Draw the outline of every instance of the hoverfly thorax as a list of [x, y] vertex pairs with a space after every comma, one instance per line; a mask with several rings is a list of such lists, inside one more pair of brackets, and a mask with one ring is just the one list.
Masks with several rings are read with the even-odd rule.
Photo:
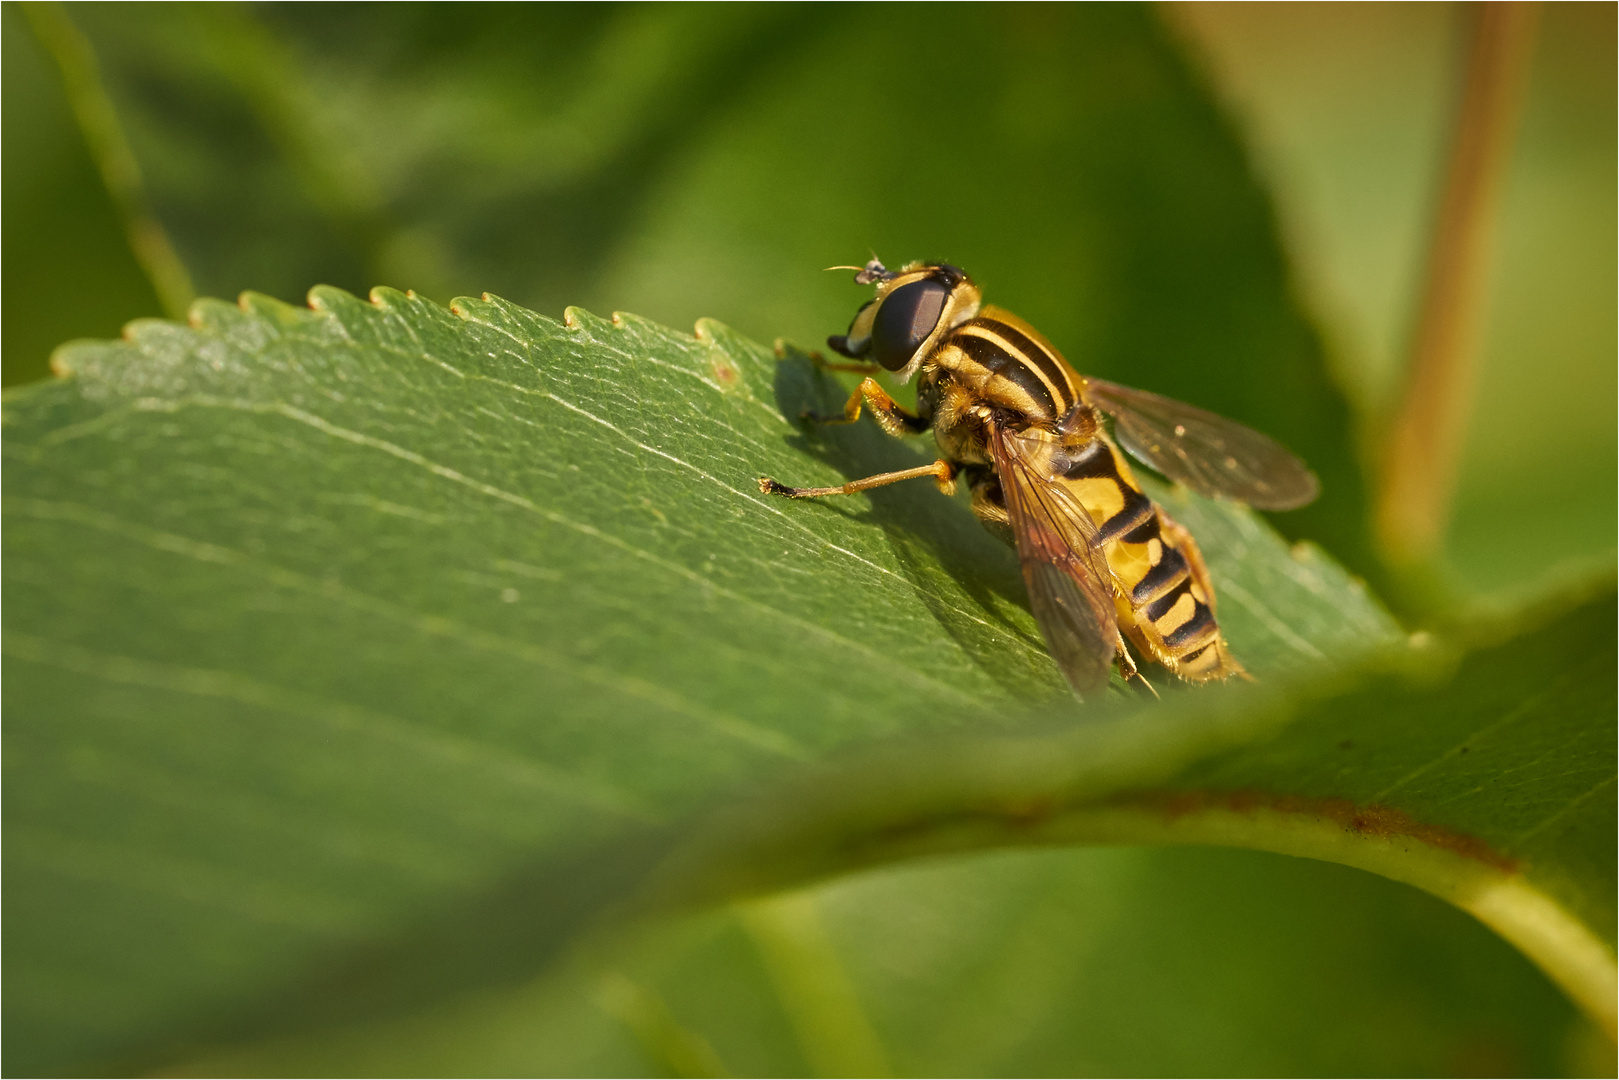
[[903, 383], [913, 376], [942, 337], [977, 314], [981, 301], [980, 292], [963, 271], [948, 264], [911, 263], [897, 272], [889, 271], [874, 258], [855, 277], [859, 284], [876, 284], [877, 296], [858, 311], [847, 334], [828, 337], [827, 342], [831, 349], [849, 358], [871, 360], [892, 373]]

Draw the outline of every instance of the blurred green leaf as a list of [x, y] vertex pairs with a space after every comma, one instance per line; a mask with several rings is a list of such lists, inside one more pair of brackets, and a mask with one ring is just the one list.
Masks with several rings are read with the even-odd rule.
[[0, 186], [0, 225], [5, 237], [0, 268], [0, 295], [6, 314], [0, 343], [6, 386], [47, 377], [50, 352], [64, 340], [81, 336], [114, 336], [127, 320], [161, 313], [159, 301], [127, 246], [123, 225], [86, 150], [52, 62], [33, 35], [15, 3], [0, 4], [0, 44], [3, 48], [3, 91], [0, 95], [0, 127], [4, 128], [5, 148]]
[[[1461, 598], [1505, 610], [1615, 563], [1616, 385], [1615, 254], [1616, 170], [1616, 9], [1611, 5], [1551, 4], [1538, 7], [1532, 59], [1514, 146], [1501, 170], [1488, 295], [1478, 311], [1474, 400], [1444, 565], [1431, 568]], [[1398, 404], [1424, 271], [1474, 13], [1467, 5], [1215, 5], [1173, 2], [1157, 7], [1210, 77], [1210, 91], [1227, 105], [1274, 202], [1302, 299], [1322, 327], [1333, 369], [1360, 409], [1369, 461], [1381, 451], [1386, 419]], [[1502, 525], [1521, 511], [1526, 490], [1542, 505], [1558, 507], [1529, 534]]]
[[359, 291], [379, 281], [438, 299], [486, 290], [553, 314], [565, 304], [634, 310], [673, 326], [712, 314], [756, 339], [816, 342], [845, 325], [852, 308], [846, 279], [811, 271], [864, 260], [873, 245], [890, 263], [945, 256], [986, 283], [990, 297], [1040, 326], [1081, 370], [1193, 401], [1269, 432], [1309, 460], [1324, 482], [1324, 498], [1277, 526], [1324, 545], [1356, 572], [1375, 581], [1379, 565], [1367, 546], [1364, 485], [1347, 403], [1326, 374], [1320, 341], [1292, 299], [1269, 205], [1235, 136], [1146, 7], [945, 7], [921, 19], [903, 6], [732, 5], [342, 7], [314, 19], [300, 6], [75, 7], [72, 12], [98, 50], [161, 215], [203, 293], [231, 296], [246, 288], [293, 300], [318, 281]]
[[[895, 855], [869, 829], [942, 760], [944, 806], [987, 784], [975, 747], [1003, 763], [1069, 725], [1145, 724], [1160, 765], [1250, 707], [1277, 735], [1190, 757], [1176, 795], [1132, 793], [1134, 812], [1179, 807], [1182, 839], [1281, 845], [1288, 829], [1253, 827], [1278, 791], [1339, 821], [1403, 761], [1436, 763], [1387, 800], [1443, 847], [1471, 835], [1578, 926], [1612, 926], [1611, 751], [1611, 673], [1573, 670], [1612, 634], [1573, 600], [1455, 677], [1447, 647], [1381, 674], [1367, 652], [1395, 639], [1386, 617], [1308, 546], [1290, 551], [1252, 517], [1155, 488], [1216, 555], [1224, 626], [1263, 686], [1173, 695], [1164, 715], [1127, 720], [1133, 697], [1075, 713], [1038, 644], [1011, 555], [925, 485], [832, 506], [777, 507], [750, 494], [754, 473], [830, 481], [923, 458], [866, 428], [812, 435], [778, 419], [842, 394], [794, 358], [771, 374], [761, 352], [717, 327], [696, 343], [632, 320], [614, 332], [585, 316], [571, 335], [518, 311], [488, 317], [533, 338], [543, 377], [512, 374], [518, 346], [391, 294], [389, 319], [329, 293], [394, 359], [334, 352], [298, 312], [207, 307], [204, 339], [148, 324], [132, 366], [105, 354], [76, 383], [8, 399], [9, 495], [91, 515], [46, 519], [9, 510], [8, 973], [11, 1071], [223, 1061], [244, 1072], [782, 1073], [890, 1067], [922, 1073], [1538, 1074], [1612, 1068], [1612, 1050], [1527, 963], [1457, 909], [1345, 867], [1235, 851], [1060, 848], [846, 876], [801, 894], [659, 923], [576, 963], [548, 963], [608, 908], [648, 902], [647, 877], [674, 853], [707, 855], [661, 877], [665, 897], [767, 888]], [[408, 285], [437, 298], [490, 288], [536, 309], [629, 307], [677, 326], [713, 313], [752, 336], [814, 342], [847, 322], [855, 291], [815, 268], [865, 257], [950, 256], [1055, 339], [1081, 369], [1173, 394], [1253, 423], [1301, 450], [1327, 481], [1321, 506], [1276, 520], [1376, 580], [1348, 414], [1293, 294], [1322, 267], [1284, 264], [1255, 162], [1148, 9], [807, 6], [266, 6], [74, 6], [160, 216], [204, 292], [300, 295], [311, 282]], [[1614, 331], [1583, 222], [1612, 181], [1612, 50], [1562, 8], [1550, 12], [1508, 214], [1480, 413], [1546, 419], [1594, 383], [1581, 360]], [[48, 346], [155, 309], [41, 53], [6, 3], [6, 383], [39, 377]], [[1453, 544], [1477, 582], [1543, 580], [1556, 557], [1593, 551], [1612, 467], [1586, 409], [1562, 426], [1481, 424]], [[1564, 512], [1545, 536], [1504, 528], [1468, 490], [1500, 503], [1531, 477]], [[1363, 95], [1336, 87], [1307, 129], [1387, 134]], [[1461, 713], [1498, 700], [1523, 706], [1485, 741], [1439, 745]], [[885, 760], [873, 818], [824, 805]], [[194, 1043], [339, 1028], [217, 1060]], [[768, 826], [794, 823], [854, 851], [772, 849]], [[933, 823], [914, 838], [944, 850], [1009, 842], [1004, 829], [952, 834]], [[1233, 835], [1206, 832], [1233, 797], [1256, 817]], [[1079, 828], [1093, 810], [1080, 785], [1056, 798]], [[739, 812], [761, 825], [752, 847], [723, 842]], [[1129, 762], [1097, 747], [1094, 776], [1119, 781]], [[1356, 178], [1390, 166], [1356, 143]], [[464, 997], [547, 969], [537, 985]], [[1328, 58], [1371, 69], [1336, 38]], [[1340, 749], [1333, 725], [1374, 731]]]
[[[827, 1075], [812, 1064], [842, 1050], [839, 1024], [823, 1025], [776, 977], [782, 948], [756, 932], [761, 912], [800, 950], [820, 949], [805, 974], [841, 969], [845, 1009], [856, 1009], [898, 1075], [1603, 1075], [1612, 1072], [1612, 1047], [1527, 960], [1469, 916], [1417, 890], [1334, 864], [1269, 854], [1195, 847], [1096, 847], [1012, 851], [928, 860], [851, 876], [777, 899], [678, 920], [516, 992], [481, 998], [461, 1008], [328, 1038], [296, 1040], [188, 1062], [184, 1075], [705, 1075], [672, 1067], [670, 1050], [700, 1039], [731, 1075]], [[638, 1001], [662, 1004], [666, 1035], [653, 1035], [606, 995], [628, 983]]]
[[[60, 356], [75, 377], [7, 398], [8, 1014], [12, 1071], [70, 1071], [112, 1061], [172, 1062], [198, 1039], [238, 1039], [383, 1020], [531, 978], [607, 914], [725, 900], [917, 854], [1013, 843], [1216, 842], [1330, 857], [1415, 882], [1466, 906], [1493, 888], [1544, 900], [1579, 936], [1612, 926], [1613, 690], [1597, 669], [1612, 655], [1612, 599], [1570, 612], [1559, 635], [1537, 632], [1453, 661], [1374, 660], [1401, 639], [1358, 583], [1310, 547], [1291, 549], [1247, 511], [1159, 491], [1207, 549], [1231, 646], [1262, 684], [1175, 692], [1152, 710], [1125, 694], [1083, 710], [1068, 700], [1027, 615], [1013, 555], [923, 484], [827, 506], [782, 503], [757, 494], [755, 475], [824, 482], [921, 459], [867, 426], [812, 433], [783, 418], [843, 393], [795, 353], [784, 362], [714, 323], [692, 338], [628, 316], [611, 324], [576, 311], [568, 328], [498, 300], [458, 301], [454, 312], [392, 292], [370, 304], [321, 288], [310, 312], [260, 298], [198, 305], [191, 328], [142, 322], [120, 343], [71, 345]], [[1544, 965], [1602, 970], [1600, 955], [1518, 941]], [[648, 1032], [669, 1031], [655, 1000], [618, 994]], [[677, 1037], [681, 1060], [702, 1061], [704, 1041]]]

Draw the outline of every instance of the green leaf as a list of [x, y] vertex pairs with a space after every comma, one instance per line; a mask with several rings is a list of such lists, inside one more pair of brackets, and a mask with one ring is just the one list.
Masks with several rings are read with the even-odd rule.
[[5, 154], [0, 177], [0, 222], [7, 239], [0, 251], [1, 300], [11, 312], [28, 312], [27, 318], [10, 318], [0, 330], [1, 377], [7, 385], [46, 378], [52, 348], [75, 336], [112, 336], [131, 318], [161, 312], [158, 299], [130, 250], [121, 219], [90, 156], [63, 90], [59, 71], [31, 29], [20, 5], [0, 7], [0, 46], [3, 50], [3, 90], [0, 94], [0, 123], [5, 129]]
[[[1160, 707], [1126, 694], [1084, 709], [1068, 699], [1026, 611], [1014, 558], [955, 504], [920, 484], [812, 506], [761, 497], [755, 475], [821, 483], [922, 459], [866, 425], [817, 433], [785, 418], [844, 392], [793, 352], [784, 361], [711, 322], [694, 339], [627, 316], [608, 323], [575, 310], [567, 327], [495, 299], [458, 301], [452, 310], [384, 290], [370, 304], [321, 288], [306, 311], [255, 297], [197, 305], [191, 327], [137, 323], [120, 343], [70, 345], [56, 360], [74, 376], [6, 398], [8, 1020], [12, 1071], [72, 1071], [107, 1062], [171, 1062], [201, 1040], [238, 1040], [383, 1020], [529, 979], [610, 913], [686, 908], [922, 853], [1013, 843], [1218, 841], [1332, 858], [1412, 881], [1465, 906], [1503, 880], [1550, 911], [1567, 947], [1514, 939], [1561, 978], [1606, 970], [1580, 942], [1612, 921], [1612, 723], [1612, 681], [1590, 675], [1613, 631], [1599, 604], [1567, 619], [1569, 637], [1534, 636], [1463, 660], [1454, 685], [1410, 688], [1404, 675], [1353, 675], [1402, 639], [1361, 586], [1311, 547], [1290, 548], [1245, 510], [1158, 491], [1202, 541], [1223, 600], [1221, 625], [1260, 685], [1169, 691]], [[1363, 826], [1343, 807], [1388, 801]], [[662, 1014], [617, 996], [654, 1031]], [[1473, 791], [1510, 780], [1516, 802]], [[1493, 923], [1513, 936], [1513, 908]]]
[[[1517, 972], [1462, 928], [1359, 880], [1296, 868], [1178, 858], [1143, 859], [1140, 853], [1103, 859], [1013, 859], [874, 876], [744, 908], [741, 917], [771, 975], [762, 981], [714, 919], [555, 983], [435, 1017], [361, 1033], [272, 1045], [198, 1062], [200, 1072], [307, 1072], [337, 1058], [365, 1072], [396, 1072], [427, 1056], [442, 1071], [626, 1072], [601, 1017], [578, 1013], [600, 971], [634, 965], [641, 994], [676, 1003], [702, 1027], [636, 1041], [665, 1065], [693, 1037], [748, 1074], [873, 1075], [889, 1054], [923, 1076], [971, 1061], [994, 1073], [1146, 1071], [1190, 1071], [1199, 1060], [1229, 1071], [1382, 1072], [1426, 1061], [1422, 1071], [1560, 1072], [1605, 1069], [1601, 1038], [1576, 1027], [1561, 1046], [1543, 1041], [1557, 1014], [1543, 996], [1498, 997]], [[1339, 693], [1243, 694], [1211, 706], [1104, 721], [1049, 735], [910, 742], [839, 760], [771, 793], [724, 807], [643, 858], [661, 904], [752, 894], [849, 870], [980, 848], [1083, 844], [1201, 844], [1265, 849], [1362, 867], [1446, 898], [1516, 943], [1611, 1032], [1613, 992], [1613, 699], [1603, 658], [1566, 647], [1572, 639], [1600, 654], [1615, 642], [1612, 589], [1557, 611], [1555, 635], [1539, 624], [1456, 659], [1370, 670]], [[742, 989], [715, 1005], [715, 984], [778, 992], [804, 1057], [761, 1036]], [[1141, 1046], [1142, 1012], [1159, 1013], [1164, 1040]], [[557, 1032], [597, 1025], [584, 1050]], [[818, 905], [836, 922], [837, 946], [819, 924]], [[1128, 1006], [1098, 990], [1123, 982]], [[405, 973], [387, 966], [372, 976], [391, 983]], [[1194, 946], [1177, 922], [1203, 926]], [[1190, 961], [1176, 949], [1221, 953]], [[535, 913], [511, 906], [512, 924]], [[465, 950], [466, 936], [438, 948]]]
[[[911, 862], [667, 923], [511, 993], [483, 996], [465, 1006], [324, 1038], [290, 1040], [187, 1062], [191, 1075], [875, 1075], [887, 1068], [897, 1075], [1434, 1075], [1601, 1075], [1612, 1070], [1612, 1046], [1524, 958], [1475, 919], [1416, 889], [1339, 865], [1257, 852], [1201, 847], [1109, 847], [1010, 850]], [[692, 1069], [690, 1047], [707, 1044], [711, 1064]]]

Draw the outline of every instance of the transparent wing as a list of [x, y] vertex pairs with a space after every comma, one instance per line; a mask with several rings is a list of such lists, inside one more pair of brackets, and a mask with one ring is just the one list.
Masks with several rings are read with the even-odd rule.
[[991, 425], [990, 443], [1034, 615], [1056, 664], [1075, 692], [1082, 695], [1100, 688], [1107, 680], [1118, 638], [1109, 571], [1096, 540], [1097, 529], [1088, 512], [1053, 478], [1054, 444], [1021, 436]]
[[1239, 423], [1173, 399], [1097, 379], [1087, 379], [1087, 397], [1115, 420], [1115, 433], [1121, 446], [1151, 468], [1203, 495], [1228, 497], [1265, 510], [1290, 510], [1312, 502], [1319, 492], [1319, 481], [1303, 462], [1276, 441]]

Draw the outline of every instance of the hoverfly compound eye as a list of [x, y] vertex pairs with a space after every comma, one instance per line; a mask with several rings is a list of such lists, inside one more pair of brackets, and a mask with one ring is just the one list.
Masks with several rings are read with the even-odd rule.
[[904, 285], [885, 296], [876, 314], [871, 336], [871, 358], [887, 370], [896, 372], [904, 369], [938, 324], [951, 290], [943, 283], [930, 277]]

